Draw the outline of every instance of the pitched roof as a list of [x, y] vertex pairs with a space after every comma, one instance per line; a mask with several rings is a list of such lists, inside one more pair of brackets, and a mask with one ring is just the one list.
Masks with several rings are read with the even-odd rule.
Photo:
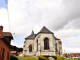
[[66, 57], [65, 53], [64, 55], [63, 53], [63, 57]]
[[61, 40], [59, 39], [55, 37], [53, 37], [57, 40]]
[[31, 35], [30, 35], [24, 39], [34, 39], [35, 37], [35, 35], [33, 31], [32, 31]]
[[34, 35], [30, 35], [27, 37], [25, 38], [28, 39], [34, 39], [35, 37], [35, 33]]
[[40, 31], [39, 33], [53, 33], [49, 30], [48, 30], [44, 25], [43, 27]]
[[9, 32], [2, 32], [3, 36], [11, 37], [13, 40], [12, 34]]
[[71, 53], [72, 58], [73, 57], [77, 57], [80, 56], [80, 53]]
[[18, 52], [18, 54], [23, 54], [23, 52]]
[[9, 32], [3, 32], [1, 33], [5, 36], [11, 36], [13, 35]]
[[11, 51], [11, 53], [16, 53], [18, 51]]

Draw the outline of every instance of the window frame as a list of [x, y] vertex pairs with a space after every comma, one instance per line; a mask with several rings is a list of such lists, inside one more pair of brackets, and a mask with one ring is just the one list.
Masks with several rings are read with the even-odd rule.
[[44, 38], [44, 50], [50, 50], [49, 42], [49, 38], [45, 37], [47, 38]]

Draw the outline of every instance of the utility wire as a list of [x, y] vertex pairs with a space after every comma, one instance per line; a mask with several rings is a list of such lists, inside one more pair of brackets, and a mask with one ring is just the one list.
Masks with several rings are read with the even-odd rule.
[[[11, 31], [10, 24], [9, 15], [8, 6], [8, 2], [9, 1], [5, 0], [6, 5], [7, 15], [9, 25], [10, 33]], [[13, 43], [15, 47], [15, 43], [13, 39]]]
[[10, 23], [9, 16], [8, 6], [8, 2], [9, 1], [5, 0], [6, 5], [7, 15], [8, 20], [9, 24], [9, 27], [11, 33]]

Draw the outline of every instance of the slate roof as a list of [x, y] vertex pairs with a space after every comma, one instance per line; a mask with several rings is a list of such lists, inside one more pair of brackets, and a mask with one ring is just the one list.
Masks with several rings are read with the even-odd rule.
[[34, 39], [35, 38], [35, 34], [33, 35], [31, 35], [25, 38], [26, 39]]
[[[42, 33], [49, 33], [54, 34], [44, 26], [42, 26], [44, 27], [40, 30], [41, 31], [36, 34], [34, 34], [33, 30], [31, 34], [32, 35], [30, 35], [24, 39], [34, 39], [37, 34]], [[53, 37], [57, 40], [61, 40], [59, 39], [55, 37]]]
[[61, 40], [59, 39], [55, 37], [53, 37], [57, 40]]
[[49, 30], [48, 30], [44, 25], [43, 27], [40, 31], [39, 33], [53, 33]]
[[30, 36], [29, 34], [28, 38], [27, 36], [25, 39], [34, 39], [36, 34], [34, 34], [33, 30]]

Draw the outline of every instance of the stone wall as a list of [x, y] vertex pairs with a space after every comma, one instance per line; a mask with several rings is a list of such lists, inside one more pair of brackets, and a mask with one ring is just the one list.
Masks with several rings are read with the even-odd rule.
[[[30, 39], [26, 40], [25, 44], [23, 45], [25, 45], [24, 49], [26, 50], [24, 54], [26, 55], [30, 55], [28, 54], [33, 55], [34, 49], [33, 50], [34, 46], [34, 45], [33, 41], [34, 43], [33, 39]], [[29, 45], [32, 45], [32, 52], [29, 52]]]
[[[53, 34], [45, 33], [40, 33], [34, 38], [36, 39], [29, 39], [25, 40], [24, 46], [25, 45], [24, 49], [28, 51], [23, 52], [26, 54], [24, 55], [37, 55], [35, 56], [44, 55], [59, 55], [59, 50], [61, 55], [62, 53], [62, 44], [60, 44], [60, 40], [55, 40], [54, 35]], [[44, 39], [47, 37], [49, 40], [49, 50], [44, 50]], [[32, 45], [32, 52], [29, 52], [29, 45]], [[56, 46], [56, 42], [57, 44], [58, 53], [57, 51], [56, 53], [56, 48], [55, 50]], [[38, 51], [37, 48], [37, 39], [38, 41]]]
[[[46, 55], [48, 54], [56, 55], [55, 52], [55, 44], [56, 42], [53, 36], [53, 34], [41, 33], [37, 35], [34, 41], [34, 53], [36, 53], [37, 51], [37, 55], [42, 54], [44, 54], [44, 52]], [[48, 51], [47, 49], [47, 54], [46, 54], [45, 51], [46, 51], [45, 49], [44, 51], [44, 39], [47, 37], [49, 40], [49, 49]], [[38, 41], [38, 52], [37, 50], [37, 39]], [[40, 52], [39, 53], [39, 51], [40, 51]]]

